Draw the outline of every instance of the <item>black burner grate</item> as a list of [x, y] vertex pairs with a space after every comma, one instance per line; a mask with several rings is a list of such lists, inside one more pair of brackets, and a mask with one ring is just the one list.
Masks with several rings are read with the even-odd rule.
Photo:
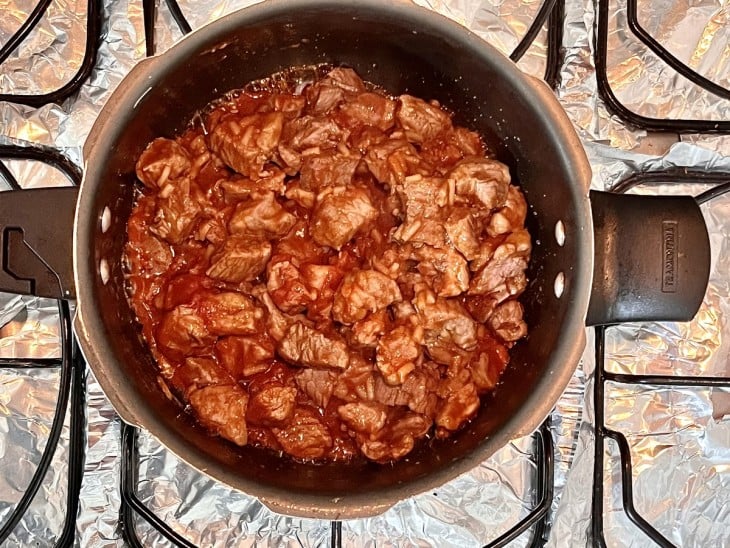
[[[621, 102], [612, 89], [608, 76], [607, 58], [608, 54], [608, 22], [611, 2], [617, 0], [597, 0], [597, 12], [594, 24], [594, 46], [595, 64], [598, 92], [609, 110], [624, 121], [638, 128], [679, 133], [730, 133], [730, 120], [677, 119], [648, 117], [635, 112]], [[637, 13], [638, 9], [638, 0], [627, 0], [626, 13], [629, 31], [636, 39], [647, 47], [663, 61], [680, 75], [700, 87], [722, 99], [730, 99], [730, 90], [702, 76], [674, 56], [655, 39], [639, 22]]]
[[[662, 375], [625, 374], [607, 371], [605, 367], [605, 340], [607, 327], [595, 327], [595, 357], [596, 361], [594, 385], [595, 428], [591, 534], [595, 545], [606, 547], [603, 524], [604, 510], [603, 486], [604, 451], [606, 438], [611, 439], [619, 446], [623, 509], [629, 519], [644, 533], [659, 546], [670, 548], [675, 546], [638, 512], [633, 502], [633, 480], [630, 447], [626, 438], [622, 433], [608, 428], [605, 421], [605, 382], [639, 385], [672, 386], [689, 388], [710, 387], [730, 388], [730, 377], [710, 377]], [[637, 173], [623, 180], [613, 188], [613, 192], [622, 193], [640, 185], [675, 184], [696, 184], [713, 186], [695, 198], [700, 205], [730, 191], [730, 173], [711, 172], [681, 168], [660, 171]]]
[[[71, 324], [71, 312], [67, 301], [59, 300], [58, 307], [60, 322], [60, 337], [62, 357], [54, 359], [12, 358], [0, 359], [0, 369], [60, 368], [60, 381], [56, 408], [46, 444], [36, 469], [22, 497], [0, 528], [0, 546], [6, 541], [27, 511], [42, 485], [57, 449], [68, 408], [70, 415], [69, 467], [67, 477], [67, 495], [64, 525], [53, 546], [60, 547], [72, 546], [75, 538], [75, 528], [85, 456], [86, 434], [85, 430], [86, 382], [86, 365], [73, 338]], [[81, 173], [77, 166], [56, 150], [39, 147], [23, 147], [3, 145], [0, 149], [0, 176], [15, 190], [22, 189], [18, 182], [2, 161], [6, 159], [39, 161], [58, 168], [75, 186], [81, 183]]]
[[[528, 546], [535, 548], [544, 545], [548, 525], [549, 511], [553, 500], [554, 490], [554, 447], [549, 417], [533, 435], [533, 459], [536, 465], [534, 507], [521, 520], [484, 548], [497, 548], [505, 546], [528, 532], [532, 532]], [[163, 537], [176, 546], [187, 548], [196, 548], [193, 544], [175, 531], [139, 499], [137, 495], [139, 461], [140, 457], [137, 443], [138, 429], [125, 423], [122, 430], [122, 455], [120, 487], [122, 498], [119, 516], [120, 528], [126, 543], [135, 548], [143, 548], [135, 529], [134, 518], [135, 513], [141, 517]], [[342, 548], [342, 522], [333, 520], [330, 524], [330, 548]]]
[[[32, 94], [0, 93], [0, 101], [12, 102], [35, 107], [40, 107], [49, 103], [60, 103], [75, 93], [89, 77], [95, 64], [101, 35], [102, 19], [103, 12], [101, 0], [88, 0], [86, 24], [86, 39], [84, 56], [78, 70], [69, 81], [59, 88], [48, 93]], [[0, 65], [6, 61], [9, 56], [27, 37], [43, 18], [53, 0], [40, 0], [36, 7], [14, 35], [0, 48]]]

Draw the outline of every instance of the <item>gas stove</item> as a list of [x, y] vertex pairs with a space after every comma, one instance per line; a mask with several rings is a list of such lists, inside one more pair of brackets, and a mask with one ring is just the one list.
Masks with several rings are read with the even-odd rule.
[[[587, 330], [588, 342], [579, 368], [550, 417], [534, 434], [514, 441], [476, 469], [434, 491], [406, 500], [376, 518], [334, 522], [275, 515], [255, 499], [234, 491], [189, 468], [144, 431], [121, 423], [84, 362], [71, 333], [72, 303], [0, 293], [0, 546], [363, 546], [368, 545], [421, 546], [730, 546], [730, 325], [730, 255], [726, 250], [730, 228], [730, 66], [726, 50], [730, 37], [730, 11], [719, 2], [639, 2], [635, 0], [504, 0], [417, 0], [418, 4], [461, 22], [512, 58], [523, 70], [546, 81], [556, 93], [583, 140], [593, 168], [593, 187], [616, 192], [695, 195], [702, 206], [712, 245], [711, 281], [702, 306], [692, 323], [630, 323]], [[181, 36], [252, 1], [4, 0], [0, 30], [0, 182], [6, 190], [81, 183], [81, 146], [102, 104], [129, 69], [146, 56], [163, 51]]]

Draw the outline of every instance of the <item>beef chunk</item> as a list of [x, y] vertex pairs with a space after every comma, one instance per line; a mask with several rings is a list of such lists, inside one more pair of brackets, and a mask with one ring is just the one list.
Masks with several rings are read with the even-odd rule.
[[468, 261], [474, 260], [479, 256], [480, 244], [475, 219], [470, 209], [463, 207], [453, 209], [444, 223], [444, 227], [449, 241], [464, 257]]
[[254, 334], [259, 331], [259, 322], [264, 316], [263, 310], [256, 306], [251, 298], [241, 293], [235, 292], [206, 293], [197, 298], [196, 303], [205, 322], [211, 334], [220, 336], [229, 335], [241, 335]]
[[345, 102], [340, 105], [338, 113], [338, 119], [342, 126], [355, 129], [362, 125], [376, 127], [383, 131], [390, 129], [394, 123], [394, 117], [396, 105], [395, 101], [376, 93], [366, 92], [359, 94], [352, 99]]
[[458, 198], [465, 203], [480, 204], [489, 210], [503, 206], [507, 197], [510, 181], [509, 169], [506, 165], [496, 160], [483, 158], [465, 160], [457, 165], [448, 176], [449, 184], [454, 186]]
[[326, 187], [344, 187], [350, 184], [360, 160], [359, 156], [330, 151], [305, 157], [302, 162], [300, 183], [304, 189], [319, 192]]
[[187, 150], [176, 141], [164, 138], [156, 138], [145, 149], [138, 160], [136, 166], [136, 173], [139, 180], [143, 182], [145, 186], [153, 190], [163, 188], [169, 181], [177, 179], [187, 174], [192, 166], [191, 157]]
[[463, 351], [473, 351], [476, 347], [477, 342], [476, 333], [476, 324], [465, 309], [457, 300], [438, 298], [428, 291], [421, 291], [416, 296], [414, 303], [417, 310], [420, 323], [424, 330], [424, 341], [432, 359], [439, 363], [448, 364]]
[[444, 206], [448, 203], [448, 187], [444, 179], [431, 177], [425, 178], [417, 175], [405, 179], [396, 189], [403, 205], [404, 221], [393, 234], [393, 239], [400, 242], [425, 243], [437, 247], [444, 247], [446, 243], [446, 235], [442, 218]]
[[369, 147], [364, 157], [368, 169], [379, 182], [393, 186], [403, 181], [406, 177], [418, 174], [422, 160], [414, 146], [406, 140], [391, 138]]
[[402, 95], [398, 98], [399, 104], [397, 115], [398, 120], [404, 129], [409, 140], [418, 143], [422, 143], [427, 140], [435, 137], [440, 133], [445, 131], [451, 128], [451, 119], [443, 110], [420, 99], [409, 95]]
[[489, 321], [491, 327], [500, 338], [506, 342], [513, 342], [525, 336], [527, 332], [527, 326], [523, 319], [523, 306], [517, 301], [513, 300], [509, 300], [497, 306]]
[[295, 374], [295, 381], [299, 389], [311, 399], [313, 403], [322, 408], [326, 408], [333, 394], [337, 377], [336, 373], [330, 370], [322, 369], [311, 369], [307, 368], [299, 371]]
[[386, 422], [387, 414], [387, 407], [376, 402], [355, 402], [339, 406], [337, 410], [339, 416], [348, 427], [360, 433], [370, 435], [374, 435], [383, 428]]
[[210, 332], [203, 318], [197, 308], [187, 305], [181, 305], [164, 315], [158, 328], [156, 340], [159, 348], [171, 359], [176, 359], [203, 354], [207, 353], [207, 347], [213, 343], [215, 338]]
[[254, 240], [269, 240], [286, 235], [296, 222], [295, 216], [284, 209], [276, 200], [272, 191], [255, 195], [249, 200], [238, 204], [232, 217], [228, 224], [229, 231], [232, 235], [249, 237]]
[[297, 388], [292, 387], [288, 387], [275, 384], [268, 384], [262, 389], [250, 397], [247, 409], [246, 419], [252, 424], [263, 426], [276, 426], [287, 422], [294, 414], [296, 403]]
[[228, 282], [235, 283], [254, 280], [263, 272], [271, 253], [271, 245], [267, 242], [258, 241], [242, 237], [231, 237], [226, 242], [222, 250], [212, 257], [212, 263], [206, 274], [211, 277]]
[[358, 188], [352, 188], [336, 187], [331, 191], [318, 198], [318, 203], [314, 211], [311, 226], [311, 234], [314, 241], [321, 245], [339, 249], [357, 234], [360, 229], [376, 219], [378, 214], [366, 192]]
[[285, 359], [292, 363], [308, 367], [329, 367], [339, 369], [346, 369], [349, 363], [349, 352], [345, 342], [333, 336], [329, 336], [323, 333], [299, 323], [294, 323], [286, 332], [283, 339], [279, 342], [278, 353]]
[[205, 387], [192, 391], [189, 396], [190, 403], [201, 423], [221, 436], [241, 446], [246, 445], [247, 439], [246, 411], [248, 400], [248, 394], [237, 385], [215, 385]]
[[203, 208], [201, 203], [204, 199], [200, 190], [195, 184], [188, 179], [180, 179], [173, 182], [168, 182], [159, 194], [157, 200], [157, 206], [153, 222], [149, 228], [152, 233], [172, 244], [179, 244], [192, 232], [195, 222], [203, 215]]
[[274, 342], [267, 336], [253, 337], [231, 336], [219, 339], [215, 346], [215, 351], [219, 361], [235, 379], [239, 380], [266, 371], [269, 367], [275, 354]]
[[404, 326], [399, 326], [382, 337], [377, 345], [376, 364], [386, 382], [392, 385], [402, 384], [407, 376], [415, 369], [421, 357], [421, 346], [417, 336], [408, 328]]
[[315, 459], [323, 456], [333, 444], [332, 438], [326, 427], [311, 410], [297, 407], [292, 418], [284, 427], [272, 429], [278, 442], [287, 453], [299, 459]]
[[374, 270], [358, 270], [345, 276], [335, 296], [332, 312], [333, 317], [336, 321], [350, 325], [365, 318], [369, 312], [375, 312], [393, 303], [401, 300], [401, 294], [396, 282], [381, 273]]
[[274, 153], [277, 149], [282, 132], [284, 116], [280, 111], [261, 114], [254, 114], [249, 116], [229, 115], [223, 118], [210, 133], [210, 148], [232, 169], [250, 178], [257, 178], [263, 176], [264, 164], [272, 159]]

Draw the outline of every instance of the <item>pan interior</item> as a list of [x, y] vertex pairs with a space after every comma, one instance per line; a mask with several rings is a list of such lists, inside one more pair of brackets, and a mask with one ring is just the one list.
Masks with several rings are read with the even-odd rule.
[[[575, 365], [575, 345], [580, 345], [586, 278], [590, 276], [585, 244], [586, 220], [583, 183], [575, 173], [575, 164], [555, 120], [555, 104], [540, 101], [530, 82], [499, 54], [453, 24], [417, 8], [391, 4], [349, 6], [341, 2], [307, 2], [265, 5], [231, 16], [191, 36], [148, 67], [149, 78], [121, 91], [113, 125], [105, 129], [104, 146], [92, 146], [84, 192], [91, 197], [82, 217], [95, 220], [78, 226], [78, 275], [85, 327], [102, 363], [91, 363], [113, 401], [122, 399], [140, 423], [187, 460], [212, 475], [251, 494], [270, 497], [282, 494], [310, 497], [368, 496], [389, 491], [394, 500], [419, 492], [477, 464], [517, 434], [523, 434], [526, 422], [534, 428], [550, 409]], [[529, 287], [522, 299], [531, 333], [513, 349], [511, 364], [497, 390], [486, 400], [476, 420], [449, 440], [426, 443], [404, 460], [393, 465], [301, 465], [250, 447], [240, 448], [205, 433], [161, 389], [150, 354], [142, 343], [125, 296], [122, 263], [125, 224], [134, 197], [134, 163], [147, 142], [158, 136], [172, 137], [188, 123], [194, 112], [227, 91], [288, 67], [322, 62], [350, 66], [362, 76], [396, 94], [405, 92], [427, 99], [436, 99], [455, 113], [455, 121], [488, 136], [524, 190], [531, 208], [527, 222], [534, 241]], [[106, 206], [112, 210], [112, 229], [103, 234], [95, 222]], [[95, 266], [105, 257], [113, 274], [108, 284], [102, 283]], [[565, 277], [565, 291], [561, 299], [554, 296], [554, 280], [561, 271]], [[555, 225], [562, 220], [567, 237], [563, 246], [556, 244]]]

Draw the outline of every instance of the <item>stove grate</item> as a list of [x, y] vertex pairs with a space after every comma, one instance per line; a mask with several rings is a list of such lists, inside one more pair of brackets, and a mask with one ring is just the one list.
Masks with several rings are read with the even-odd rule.
[[[536, 464], [535, 481], [535, 506], [521, 520], [500, 536], [485, 546], [485, 548], [496, 548], [505, 546], [532, 530], [528, 546], [535, 548], [543, 545], [548, 526], [549, 511], [553, 502], [554, 490], [554, 447], [549, 417], [533, 435], [534, 440], [533, 459]], [[119, 515], [120, 528], [126, 543], [135, 548], [142, 548], [143, 545], [136, 533], [134, 522], [134, 513], [142, 518], [163, 537], [174, 545], [186, 548], [195, 548], [194, 544], [176, 532], [137, 497], [138, 473], [140, 456], [137, 443], [138, 435], [137, 428], [124, 424], [122, 432], [122, 455], [120, 488], [122, 497]], [[330, 526], [330, 548], [342, 548], [342, 521], [331, 521]]]
[[[623, 433], [606, 427], [605, 401], [605, 382], [639, 385], [674, 386], [687, 388], [698, 387], [730, 388], [730, 377], [629, 374], [607, 371], [605, 367], [606, 350], [605, 345], [607, 326], [595, 327], [595, 356], [594, 401], [595, 413], [594, 436], [594, 455], [591, 534], [595, 545], [605, 547], [604, 518], [604, 449], [607, 438], [613, 440], [619, 447], [623, 509], [630, 521], [659, 546], [670, 548], [675, 546], [642, 516], [633, 503], [633, 476], [630, 446]], [[730, 191], [730, 173], [712, 172], [682, 168], [674, 168], [660, 171], [635, 173], [613, 186], [612, 192], [623, 193], [640, 185], [675, 184], [689, 184], [714, 185], [709, 189], [696, 196], [696, 201], [701, 204], [724, 194]]]
[[[597, 12], [594, 24], [594, 47], [596, 78], [599, 95], [611, 112], [629, 124], [648, 130], [681, 133], [730, 133], [730, 120], [717, 120], [657, 118], [647, 116], [637, 113], [622, 103], [612, 89], [608, 76], [608, 33], [609, 5], [612, 0], [597, 0]], [[663, 61], [683, 77], [709, 92], [723, 99], [730, 99], [730, 90], [702, 76], [674, 56], [655, 39], [638, 21], [638, 0], [627, 0], [627, 20], [630, 32]]]
[[[47, 93], [33, 94], [0, 93], [0, 101], [22, 104], [37, 108], [50, 103], [61, 103], [79, 90], [79, 89], [89, 77], [96, 63], [99, 44], [101, 40], [101, 32], [103, 11], [102, 6], [102, 0], [88, 0], [86, 30], [86, 39], [84, 55], [78, 70], [69, 81], [56, 90]], [[25, 22], [21, 26], [0, 49], [0, 66], [13, 51], [19, 46], [42, 19], [53, 0], [41, 0]]]

